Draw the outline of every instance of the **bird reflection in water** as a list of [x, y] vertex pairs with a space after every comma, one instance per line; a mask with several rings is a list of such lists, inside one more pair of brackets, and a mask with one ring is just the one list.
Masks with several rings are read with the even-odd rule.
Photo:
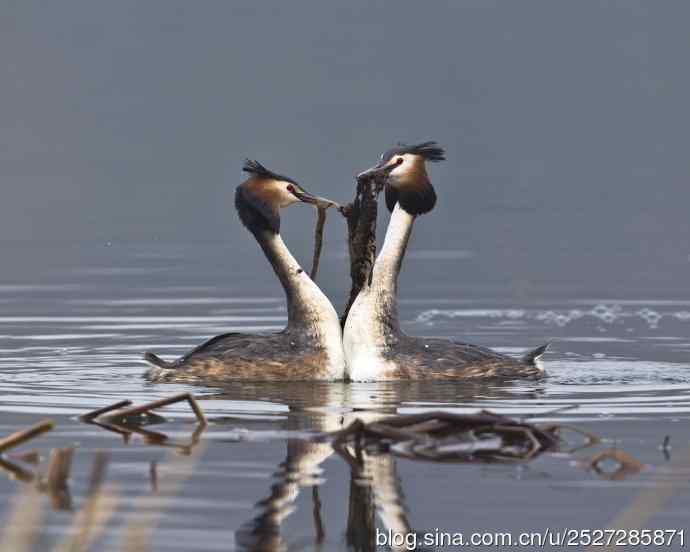
[[[322, 464], [336, 452], [331, 441], [317, 440], [288, 439], [285, 459], [279, 466], [275, 480], [267, 496], [256, 504], [259, 513], [236, 530], [236, 543], [241, 550], [278, 552], [307, 546], [319, 550], [331, 549], [342, 537], [327, 534], [322, 519], [319, 487], [324, 482]], [[387, 455], [372, 456], [345, 444], [336, 451], [350, 466], [349, 502], [345, 539], [348, 549], [356, 551], [372, 551], [376, 549], [376, 514], [385, 528], [406, 534], [412, 531], [408, 523], [394, 456]], [[367, 386], [363, 393], [352, 396], [352, 386], [317, 386], [318, 390], [307, 386], [282, 388], [283, 401], [286, 393], [291, 396], [292, 409], [286, 423], [286, 429], [301, 432], [307, 430], [322, 434], [340, 430], [357, 419], [370, 423], [396, 413], [399, 402], [378, 401], [380, 392], [389, 394], [392, 386], [385, 384]], [[312, 501], [313, 539], [310, 543], [289, 541], [283, 530], [284, 521], [295, 511], [297, 498], [303, 489], [310, 489]], [[265, 385], [250, 389], [244, 388], [243, 400], [251, 399], [246, 394], [266, 398], [269, 394]], [[357, 405], [357, 411], [346, 411], [337, 405]]]

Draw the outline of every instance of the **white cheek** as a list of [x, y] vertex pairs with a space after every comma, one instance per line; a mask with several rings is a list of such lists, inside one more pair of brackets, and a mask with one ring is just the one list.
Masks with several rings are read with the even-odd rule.
[[295, 203], [299, 202], [299, 199], [293, 194], [285, 190], [281, 195], [281, 208], [284, 208]]
[[412, 163], [408, 160], [404, 159], [402, 163], [394, 168], [390, 173], [390, 175], [395, 176], [401, 176], [407, 173], [411, 169]]

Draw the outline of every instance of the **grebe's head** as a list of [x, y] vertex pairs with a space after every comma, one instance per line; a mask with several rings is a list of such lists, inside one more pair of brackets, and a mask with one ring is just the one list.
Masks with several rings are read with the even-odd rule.
[[280, 230], [280, 210], [294, 203], [299, 202], [317, 204], [320, 198], [308, 193], [294, 179], [274, 173], [256, 161], [247, 159], [242, 170], [250, 175], [248, 179], [238, 186], [235, 197], [235, 205], [242, 222], [250, 231], [269, 230], [277, 234]]
[[426, 167], [426, 161], [435, 162], [445, 160], [445, 151], [433, 141], [429, 141], [414, 145], [399, 144], [382, 155], [378, 164], [374, 167], [358, 175], [358, 180], [365, 179], [376, 179], [385, 183], [386, 201], [388, 208], [392, 211], [397, 202], [406, 211], [413, 215], [423, 214], [432, 210], [436, 202], [436, 194], [427, 174]]

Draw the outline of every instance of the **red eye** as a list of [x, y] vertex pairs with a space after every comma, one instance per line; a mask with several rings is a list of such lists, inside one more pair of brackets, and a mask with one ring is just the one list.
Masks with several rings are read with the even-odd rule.
[[296, 192], [295, 191], [294, 185], [290, 184], [287, 186], [287, 190], [292, 193]]
[[398, 157], [395, 163], [397, 166], [401, 165], [404, 161], [402, 157]]

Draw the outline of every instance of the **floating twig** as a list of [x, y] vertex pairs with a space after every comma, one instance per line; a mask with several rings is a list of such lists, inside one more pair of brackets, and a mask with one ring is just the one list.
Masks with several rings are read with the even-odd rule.
[[[136, 418], [143, 414], [148, 414], [153, 410], [179, 402], [187, 401], [195, 415], [199, 424], [207, 425], [207, 420], [199, 404], [191, 393], [184, 393], [157, 400], [138, 406], [118, 410], [107, 416], [101, 416], [102, 419], [108, 422], [114, 421], [126, 425], [133, 425], [131, 418]], [[110, 412], [112, 408], [105, 411]]]
[[[391, 451], [404, 457], [441, 461], [487, 461], [528, 460], [542, 452], [557, 449], [560, 442], [555, 426], [547, 430], [538, 426], [518, 421], [487, 411], [466, 415], [439, 411], [412, 415], [393, 416], [366, 424], [358, 419], [342, 430], [319, 436], [321, 440], [330, 437], [334, 448], [349, 462], [358, 462], [364, 450], [371, 453]], [[354, 446], [354, 457], [346, 450], [348, 443]]]
[[0, 453], [15, 447], [44, 433], [53, 429], [55, 424], [52, 420], [44, 420], [27, 429], [18, 431], [0, 439]]
[[112, 404], [92, 411], [80, 416], [80, 420], [88, 422], [95, 419], [109, 412], [129, 406], [133, 403], [129, 400], [122, 400]]

